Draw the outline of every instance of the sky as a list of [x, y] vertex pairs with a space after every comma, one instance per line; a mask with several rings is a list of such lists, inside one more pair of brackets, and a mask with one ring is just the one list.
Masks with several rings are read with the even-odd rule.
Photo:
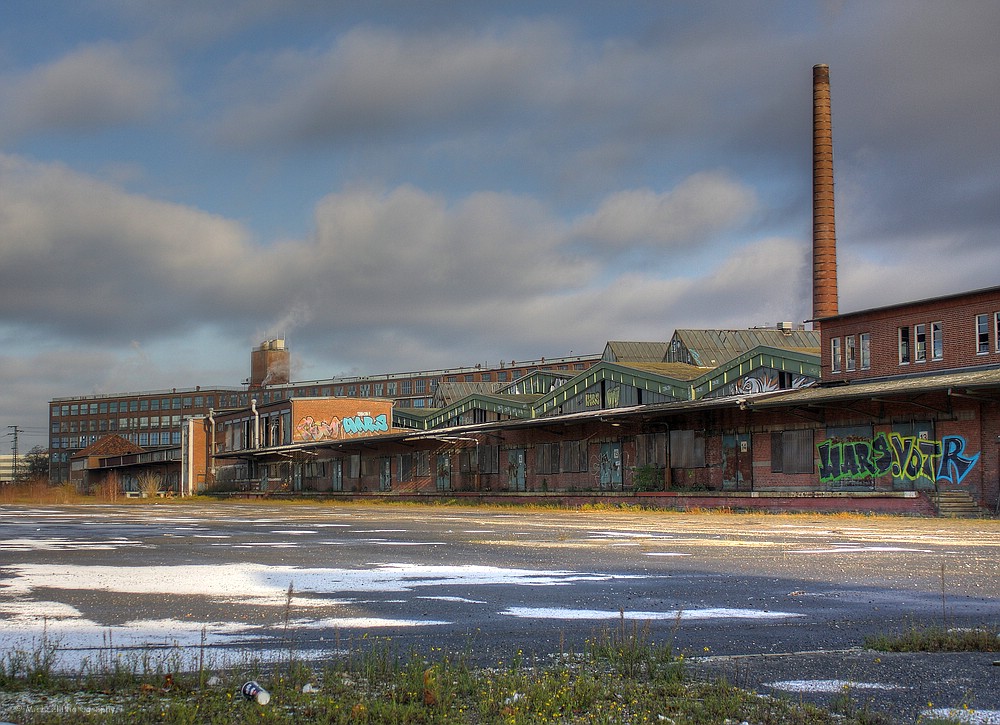
[[1000, 266], [1000, 2], [980, 1], [679, 2], [328, 0], [6, 0], [0, 8], [0, 452], [9, 453], [11, 425], [21, 429], [20, 450], [47, 442], [47, 402], [55, 397], [201, 386], [238, 386], [248, 376], [250, 350], [271, 336], [287, 339], [295, 380], [496, 363], [505, 360], [601, 353], [607, 340], [666, 341], [677, 328], [742, 328], [810, 319], [812, 66], [830, 65], [835, 160], [840, 311], [844, 312], [996, 285]]

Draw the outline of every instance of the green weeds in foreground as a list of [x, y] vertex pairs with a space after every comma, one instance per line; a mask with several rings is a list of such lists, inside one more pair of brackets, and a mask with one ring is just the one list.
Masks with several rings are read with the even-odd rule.
[[[57, 648], [44, 640], [34, 653], [13, 652], [0, 656], [0, 718], [26, 725], [57, 723], [185, 724], [276, 723], [466, 723], [478, 725], [511, 725], [545, 723], [695, 723], [750, 722], [771, 725], [862, 723], [864, 719], [834, 715], [805, 704], [756, 695], [723, 682], [692, 682], [684, 673], [684, 657], [651, 640], [647, 627], [628, 625], [622, 617], [621, 625], [602, 630], [586, 643], [582, 653], [565, 652], [545, 662], [529, 661], [519, 654], [490, 668], [473, 665], [468, 653], [396, 654], [388, 639], [354, 641], [348, 649], [330, 651], [328, 662], [306, 661], [290, 648], [287, 660], [268, 666], [251, 659], [217, 668], [203, 649], [186, 660], [180, 651], [124, 653], [108, 642], [106, 651], [74, 673], [56, 672]], [[272, 694], [269, 705], [246, 700], [238, 691], [243, 681], [256, 679]]]
[[914, 626], [899, 634], [891, 635], [883, 634], [866, 637], [863, 645], [870, 649], [887, 652], [1000, 652], [1000, 627], [955, 628]]

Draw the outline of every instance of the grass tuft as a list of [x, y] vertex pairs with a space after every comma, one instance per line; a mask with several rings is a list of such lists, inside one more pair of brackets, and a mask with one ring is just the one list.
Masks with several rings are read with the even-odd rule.
[[887, 652], [1000, 652], [1000, 631], [997, 627], [951, 628], [928, 626], [914, 626], [897, 635], [881, 634], [867, 637], [864, 641], [864, 646], [870, 649]]

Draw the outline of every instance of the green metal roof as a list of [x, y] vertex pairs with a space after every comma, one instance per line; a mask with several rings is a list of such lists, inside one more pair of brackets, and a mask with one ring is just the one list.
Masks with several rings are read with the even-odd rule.
[[641, 342], [619, 341], [609, 341], [606, 345], [602, 360], [609, 362], [616, 362], [620, 363], [629, 362], [639, 362], [656, 363], [663, 362], [668, 348], [668, 342]]
[[[706, 367], [717, 367], [734, 358], [759, 347], [764, 347], [818, 354], [820, 345], [820, 332], [810, 330], [782, 330], [770, 328], [755, 328], [743, 330], [676, 330], [667, 353], [666, 360], [677, 362], [685, 362]], [[687, 359], [678, 358], [682, 353], [677, 347], [682, 347], [691, 356]]]
[[434, 407], [443, 408], [470, 395], [482, 393], [488, 394], [495, 393], [507, 384], [498, 382], [442, 382], [437, 387], [434, 397]]
[[434, 429], [447, 424], [463, 414], [475, 410], [481, 410], [512, 418], [531, 418], [531, 404], [540, 397], [536, 395], [489, 395], [480, 393], [471, 395], [446, 407], [436, 410], [434, 414], [426, 419], [426, 429]]

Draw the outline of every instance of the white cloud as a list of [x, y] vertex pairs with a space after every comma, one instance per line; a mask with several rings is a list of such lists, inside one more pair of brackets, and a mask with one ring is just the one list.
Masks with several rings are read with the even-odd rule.
[[227, 143], [258, 143], [265, 140], [294, 144], [336, 140], [340, 137], [381, 135], [405, 130], [409, 136], [417, 129], [431, 131], [436, 124], [463, 119], [490, 124], [490, 117], [507, 117], [520, 106], [550, 99], [567, 62], [569, 46], [557, 26], [540, 21], [474, 32], [454, 29], [423, 34], [402, 32], [365, 25], [342, 34], [328, 49], [291, 50], [242, 58], [230, 68], [230, 92], [243, 93], [247, 99], [224, 115], [217, 137]]
[[5, 108], [4, 121], [0, 121], [0, 139], [49, 131], [64, 133], [85, 133], [148, 120], [171, 105], [175, 91], [173, 79], [162, 63], [126, 47], [108, 42], [83, 46], [50, 62], [0, 80], [0, 105]]
[[[81, 340], [114, 340], [133, 349], [114, 363], [116, 381], [162, 378], [168, 368], [161, 357], [145, 356], [153, 342], [186, 330], [220, 328], [250, 345], [268, 336], [296, 334], [299, 353], [340, 358], [346, 348], [356, 364], [379, 371], [465, 363], [471, 349], [480, 351], [475, 360], [595, 352], [606, 339], [668, 337], [673, 326], [710, 326], [726, 314], [758, 323], [762, 314], [784, 319], [805, 273], [802, 250], [789, 240], [769, 240], [739, 247], [735, 257], [723, 244], [707, 249], [702, 242], [752, 210], [752, 192], [721, 175], [700, 174], [665, 192], [622, 192], [598, 204], [598, 211], [573, 225], [531, 197], [491, 192], [470, 193], [455, 203], [407, 184], [390, 189], [354, 188], [326, 196], [315, 207], [315, 232], [308, 238], [259, 246], [236, 221], [131, 193], [62, 167], [0, 155], [0, 234], [12, 242], [0, 248], [0, 294], [8, 324], [49, 327]], [[662, 246], [692, 240], [686, 257], [698, 265], [678, 264], [672, 255], [661, 255], [652, 264], [607, 264], [611, 249], [626, 256], [647, 236]], [[177, 380], [173, 385], [201, 384], [204, 380]], [[581, 229], [590, 243], [580, 246]]]
[[586, 216], [578, 222], [575, 230], [578, 235], [619, 250], [636, 246], [664, 250], [698, 247], [721, 231], [743, 221], [755, 210], [756, 202], [753, 190], [721, 173], [704, 172], [692, 176], [668, 192], [656, 192], [650, 189], [625, 190], [613, 194], [603, 201], [594, 213]]
[[[158, 324], [167, 329], [199, 315], [199, 305], [206, 300], [215, 301], [221, 271], [240, 280], [244, 259], [252, 255], [246, 231], [234, 222], [182, 206], [123, 192], [118, 188], [56, 164], [39, 164], [15, 157], [0, 155], [0, 236], [0, 296], [6, 319], [59, 329], [66, 334], [84, 337], [99, 334], [131, 340], [137, 332]], [[173, 319], [183, 309], [185, 319]]]

